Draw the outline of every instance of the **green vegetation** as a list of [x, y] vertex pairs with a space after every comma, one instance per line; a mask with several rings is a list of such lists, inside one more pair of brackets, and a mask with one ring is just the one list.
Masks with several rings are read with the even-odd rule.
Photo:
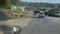
[[29, 2], [20, 2], [20, 6], [25, 6], [31, 10], [36, 10], [41, 11], [39, 10], [45, 11], [50, 8], [55, 8], [57, 5], [57, 8], [60, 8], [60, 4], [49, 3], [45, 3], [41, 2], [42, 3], [35, 2], [37, 3]]
[[60, 7], [60, 4], [56, 4], [50, 3], [46, 3], [40, 2], [42, 3], [35, 2], [37, 3], [27, 2], [20, 2], [20, 6], [24, 6], [35, 7], [47, 8], [49, 7], [54, 8], [55, 6]]
[[0, 7], [3, 8], [10, 8], [11, 6], [10, 0], [0, 0]]
[[19, 0], [0, 0], [0, 8], [9, 8], [7, 9], [11, 8], [11, 5], [14, 5], [19, 6]]
[[13, 5], [11, 7], [12, 12], [13, 11], [19, 11], [19, 8], [17, 6]]

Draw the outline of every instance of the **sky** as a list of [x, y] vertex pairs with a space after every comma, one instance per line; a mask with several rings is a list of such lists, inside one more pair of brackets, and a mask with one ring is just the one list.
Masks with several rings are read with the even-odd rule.
[[60, 5], [60, 0], [22, 0], [20, 1], [29, 2], [43, 2], [54, 3], [59, 3]]

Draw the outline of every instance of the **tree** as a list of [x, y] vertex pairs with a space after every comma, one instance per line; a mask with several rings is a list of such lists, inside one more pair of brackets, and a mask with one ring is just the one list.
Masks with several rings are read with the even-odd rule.
[[5, 3], [6, 1], [6, 6], [7, 8], [11, 7], [11, 5], [10, 0], [6, 0]]
[[11, 4], [13, 4], [17, 6], [18, 6], [20, 1], [18, 0], [11, 0]]
[[10, 7], [11, 3], [10, 4], [10, 0], [0, 0], [0, 7], [6, 7], [4, 8]]

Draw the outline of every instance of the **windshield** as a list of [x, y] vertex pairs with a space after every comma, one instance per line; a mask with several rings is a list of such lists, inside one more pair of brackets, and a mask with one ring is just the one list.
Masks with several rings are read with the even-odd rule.
[[[0, 34], [60, 34], [60, 0], [0, 0]], [[17, 27], [12, 27], [12, 26], [16, 26]], [[19, 29], [18, 27], [19, 25]]]

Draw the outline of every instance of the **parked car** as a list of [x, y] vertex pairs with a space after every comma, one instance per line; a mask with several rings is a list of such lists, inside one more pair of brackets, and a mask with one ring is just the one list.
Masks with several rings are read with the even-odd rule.
[[60, 12], [55, 12], [55, 17], [60, 17]]
[[51, 17], [55, 16], [54, 13], [49, 13], [48, 16], [53, 16]]
[[60, 12], [56, 12], [48, 14], [50, 16], [56, 17], [60, 17]]
[[40, 11], [39, 14], [38, 18], [44, 18], [45, 14], [44, 11]]

